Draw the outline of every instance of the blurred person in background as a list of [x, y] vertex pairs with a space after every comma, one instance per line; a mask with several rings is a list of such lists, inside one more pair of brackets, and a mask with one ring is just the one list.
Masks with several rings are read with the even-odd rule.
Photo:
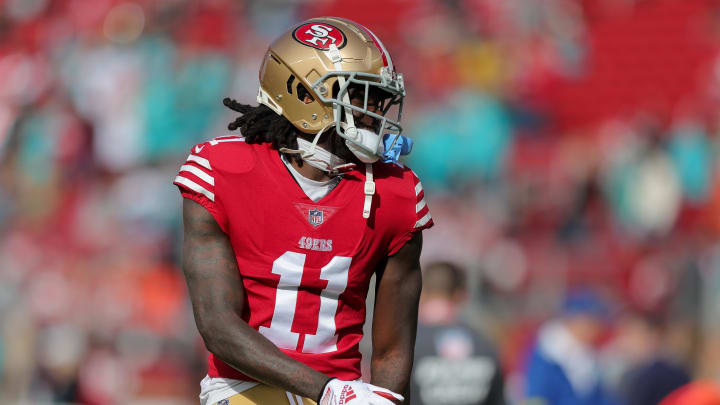
[[560, 316], [545, 323], [540, 329], [527, 366], [526, 393], [528, 399], [549, 405], [616, 405], [615, 401], [604, 385], [595, 347], [604, 330], [606, 321], [609, 315], [609, 307], [596, 292], [589, 290], [572, 291], [566, 298]]
[[465, 272], [458, 266], [449, 262], [437, 262], [428, 265], [423, 272], [423, 287], [420, 302], [418, 331], [415, 351], [414, 370], [411, 385], [411, 405], [505, 405], [504, 378], [495, 345], [460, 319], [460, 313], [466, 303]]
[[[400, 136], [400, 110], [405, 93], [404, 84], [383, 44], [369, 29], [346, 19], [327, 17], [304, 21], [272, 42], [262, 63], [257, 108], [225, 98], [225, 105], [243, 115], [227, 126], [245, 136], [224, 136], [195, 146], [175, 180], [183, 197], [184, 236], [183, 264], [197, 326], [210, 353], [208, 376], [200, 383], [202, 404], [309, 404], [336, 405], [351, 401], [360, 405], [388, 405], [402, 402], [409, 385], [421, 284], [419, 258], [422, 245], [422, 231], [433, 225], [421, 184], [413, 172], [396, 159], [409, 151], [407, 139]], [[371, 384], [361, 382], [359, 345], [370, 278], [377, 273], [372, 335]]]
[[676, 360], [666, 350], [667, 345], [664, 339], [665, 322], [660, 316], [651, 314], [631, 313], [619, 321], [617, 341], [622, 345], [622, 356], [632, 364], [621, 379], [620, 386], [620, 398], [625, 405], [657, 405], [669, 394], [690, 381], [689, 371]]

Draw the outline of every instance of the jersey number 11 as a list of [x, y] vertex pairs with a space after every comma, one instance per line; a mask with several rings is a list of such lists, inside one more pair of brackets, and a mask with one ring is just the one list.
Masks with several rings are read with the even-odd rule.
[[[296, 350], [300, 334], [291, 330], [296, 310], [298, 290], [301, 284], [306, 254], [288, 251], [273, 262], [272, 273], [280, 275], [280, 280], [276, 290], [275, 305], [270, 327], [260, 326], [259, 332], [281, 349]], [[332, 258], [330, 262], [321, 269], [320, 279], [328, 281], [327, 287], [321, 292], [317, 328], [316, 334], [306, 334], [301, 352], [306, 353], [325, 353], [337, 351], [337, 342], [335, 317], [338, 305], [338, 298], [345, 290], [352, 258], [348, 257], [337, 256]]]

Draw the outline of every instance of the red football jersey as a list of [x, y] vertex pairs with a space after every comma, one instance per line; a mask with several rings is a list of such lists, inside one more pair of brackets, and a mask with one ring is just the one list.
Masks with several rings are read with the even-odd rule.
[[[376, 186], [370, 218], [363, 219], [365, 169], [349, 171], [330, 193], [316, 203], [308, 198], [289, 172], [277, 151], [268, 144], [246, 144], [241, 137], [221, 137], [194, 147], [174, 182], [184, 197], [196, 201], [212, 214], [232, 244], [247, 297], [243, 319], [291, 357], [327, 375], [346, 380], [359, 379], [361, 355], [358, 348], [365, 319], [365, 301], [371, 276], [386, 257], [395, 254], [416, 232], [433, 226], [420, 181], [410, 169], [391, 164], [375, 163], [373, 169]], [[208, 376], [251, 380], [210, 353]]]

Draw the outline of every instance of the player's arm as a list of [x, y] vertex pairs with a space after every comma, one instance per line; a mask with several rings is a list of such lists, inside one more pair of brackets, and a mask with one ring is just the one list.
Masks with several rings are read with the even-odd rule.
[[378, 274], [372, 332], [372, 342], [373, 348], [371, 364], [371, 383], [404, 394], [406, 403], [409, 403], [409, 382], [412, 366], [417, 324], [418, 305], [422, 284], [422, 279], [419, 261], [422, 245], [422, 232], [417, 232], [397, 253], [389, 257], [384, 268]]
[[266, 384], [279, 387], [305, 397], [317, 398], [329, 377], [287, 356], [270, 341], [248, 325], [241, 317], [244, 306], [245, 293], [233, 251], [228, 238], [208, 211], [192, 200], [183, 199], [184, 236], [183, 251], [183, 268], [191, 299], [196, 324], [208, 350], [236, 369]]

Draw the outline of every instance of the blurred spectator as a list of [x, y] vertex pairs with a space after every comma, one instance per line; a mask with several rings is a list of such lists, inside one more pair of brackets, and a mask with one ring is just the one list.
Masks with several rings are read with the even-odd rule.
[[465, 280], [464, 271], [454, 264], [447, 262], [437, 262], [425, 266], [423, 277], [423, 288], [420, 301], [418, 330], [415, 352], [414, 370], [411, 385], [411, 405], [505, 405], [503, 374], [494, 345], [484, 336], [472, 329], [459, 318], [460, 312], [466, 303]]
[[511, 144], [512, 136], [508, 114], [504, 105], [496, 99], [480, 93], [457, 93], [444, 109], [430, 113], [416, 122], [418, 127], [413, 133], [423, 141], [417, 143], [413, 150], [411, 162], [413, 168], [423, 175], [424, 185], [430, 188], [442, 188], [460, 189], [479, 180], [498, 178], [504, 167], [508, 149]]
[[604, 330], [605, 322], [609, 315], [609, 308], [598, 294], [589, 290], [571, 292], [566, 299], [560, 316], [544, 324], [539, 331], [536, 344], [529, 359], [526, 384], [526, 396], [532, 400], [543, 400], [546, 405], [609, 405], [616, 404], [604, 385], [595, 347]]
[[656, 405], [671, 392], [690, 382], [689, 372], [676, 361], [664, 348], [667, 344], [664, 340], [665, 327], [664, 322], [660, 317], [647, 314], [629, 314], [619, 322], [617, 338], [621, 343], [623, 349], [621, 355], [633, 363], [621, 379], [620, 396], [625, 405]]

